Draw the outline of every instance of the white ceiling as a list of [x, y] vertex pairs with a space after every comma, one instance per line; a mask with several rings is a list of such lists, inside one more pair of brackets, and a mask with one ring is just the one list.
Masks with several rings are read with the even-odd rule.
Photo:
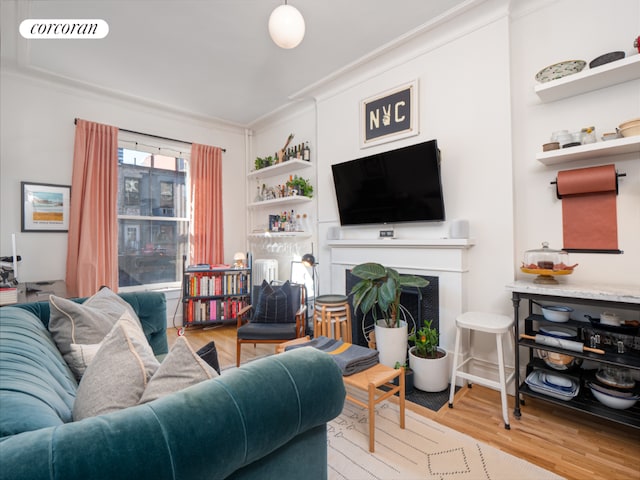
[[[29, 69], [36, 69], [91, 86], [158, 104], [195, 115], [247, 126], [286, 105], [294, 94], [352, 65], [371, 53], [430, 24], [443, 15], [470, 4], [472, 0], [289, 0], [289, 4], [299, 9], [306, 21], [306, 35], [301, 45], [292, 50], [279, 49], [270, 39], [267, 28], [269, 15], [283, 0], [0, 0], [3, 4], [2, 27], [2, 48], [3, 66], [16, 64]], [[19, 22], [26, 18], [65, 19], [103, 19], [109, 24], [109, 35], [102, 40], [22, 40], [18, 32]]]

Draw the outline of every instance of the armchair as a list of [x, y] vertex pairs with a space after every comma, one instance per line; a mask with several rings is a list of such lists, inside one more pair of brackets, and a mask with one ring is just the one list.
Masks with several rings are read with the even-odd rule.
[[304, 336], [306, 327], [306, 302], [304, 286], [287, 282], [282, 285], [273, 285], [263, 281], [262, 285], [252, 287], [252, 304], [241, 309], [237, 317], [237, 367], [241, 363], [241, 347], [243, 343], [270, 343], [276, 344]]

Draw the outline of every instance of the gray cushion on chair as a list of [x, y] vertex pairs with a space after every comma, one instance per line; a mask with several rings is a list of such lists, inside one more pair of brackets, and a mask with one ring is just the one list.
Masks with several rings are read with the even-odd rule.
[[250, 322], [237, 329], [237, 335], [239, 339], [246, 340], [252, 340], [256, 339], [261, 340], [287, 340], [296, 338], [296, 323], [258, 323]]
[[262, 323], [278, 323], [295, 322], [295, 312], [292, 311], [290, 299], [292, 295], [290, 284], [287, 280], [282, 286], [273, 286], [263, 281], [258, 295], [253, 317], [251, 322]]

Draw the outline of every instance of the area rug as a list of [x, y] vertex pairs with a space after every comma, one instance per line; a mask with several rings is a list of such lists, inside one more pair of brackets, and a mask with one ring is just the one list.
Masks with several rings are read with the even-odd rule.
[[405, 430], [399, 428], [399, 406], [387, 400], [380, 403], [376, 408], [375, 429], [375, 453], [369, 453], [368, 422], [368, 411], [347, 401], [341, 414], [328, 424], [328, 463], [330, 480], [358, 480], [362, 479], [385, 480], [409, 480], [413, 479], [444, 480], [557, 480], [564, 478], [435, 422], [405, 408]]

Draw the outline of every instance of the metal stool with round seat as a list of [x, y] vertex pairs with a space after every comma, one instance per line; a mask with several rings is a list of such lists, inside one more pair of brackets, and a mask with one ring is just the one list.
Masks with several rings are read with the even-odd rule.
[[347, 295], [328, 294], [319, 296], [315, 299], [314, 306], [314, 337], [324, 336], [335, 339], [340, 339], [351, 344], [351, 313]]
[[[450, 389], [449, 408], [453, 408], [453, 402], [457, 377], [468, 381], [499, 390], [501, 395], [502, 411], [505, 428], [510, 429], [507, 405], [507, 386], [514, 378], [516, 369], [505, 367], [503, 348], [503, 339], [506, 334], [508, 339], [513, 333], [512, 329], [514, 322], [513, 317], [499, 314], [479, 312], [466, 312], [457, 316], [456, 321], [456, 329], [455, 352], [453, 359], [453, 365]], [[485, 371], [494, 365], [482, 360], [475, 358], [471, 355], [458, 365], [458, 359], [461, 352], [461, 336], [463, 330], [468, 330], [470, 334], [470, 349], [472, 345], [472, 335], [474, 331], [489, 333], [495, 335], [498, 364], [498, 380], [470, 373], [470, 366], [484, 366]]]

